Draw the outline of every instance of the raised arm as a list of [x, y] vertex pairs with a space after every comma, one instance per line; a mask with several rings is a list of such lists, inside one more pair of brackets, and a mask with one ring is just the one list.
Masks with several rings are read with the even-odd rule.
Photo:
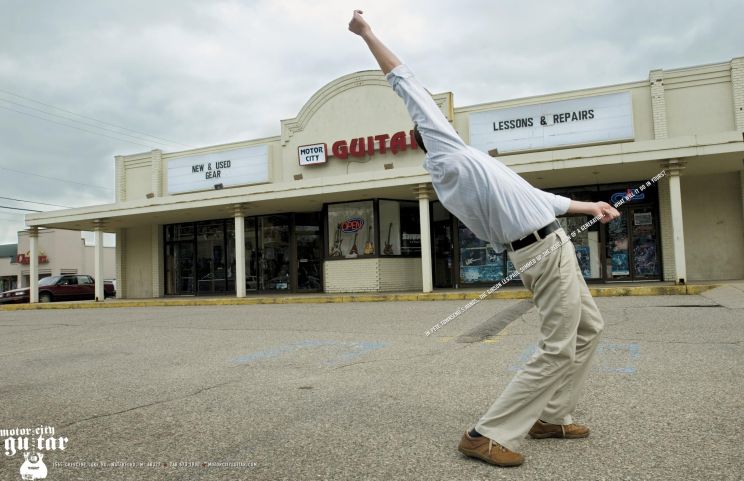
[[358, 35], [365, 41], [391, 86], [394, 90], [403, 100], [410, 116], [416, 125], [423, 139], [424, 146], [430, 156], [440, 153], [456, 151], [467, 147], [436, 104], [428, 92], [415, 77], [408, 67], [401, 62], [397, 56], [378, 39], [367, 22], [363, 19], [361, 10], [355, 10], [352, 19], [349, 24], [349, 30]]
[[362, 16], [362, 10], [355, 10], [352, 19], [349, 24], [349, 30], [358, 35], [364, 40], [385, 75], [402, 63], [395, 54], [380, 41], [373, 32], [369, 25]]

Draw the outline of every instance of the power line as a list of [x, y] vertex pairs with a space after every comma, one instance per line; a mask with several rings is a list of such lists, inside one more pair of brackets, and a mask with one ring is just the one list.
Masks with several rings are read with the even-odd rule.
[[62, 111], [74, 115], [124, 130], [141, 134], [157, 139], [163, 140], [169, 143], [179, 145], [186, 147], [195, 147], [190, 145], [170, 140], [166, 138], [155, 136], [144, 132], [110, 123], [88, 116], [81, 114], [62, 108], [27, 97], [12, 92], [4, 89], [0, 89], [1, 92], [26, 100]]
[[31, 209], [27, 209], [15, 207], [7, 206], [0, 205], [0, 209], [8, 209], [24, 211], [33, 212], [43, 212], [43, 211]]
[[120, 138], [114, 137], [97, 132], [95, 132], [84, 129], [67, 124], [59, 122], [29, 113], [13, 109], [0, 105], [0, 108], [21, 114], [61, 125], [78, 130], [96, 135], [134, 144], [142, 146], [151, 149], [153, 145], [147, 145]]
[[5, 167], [0, 167], [1, 169], [22, 174], [34, 176], [47, 179], [54, 180], [59, 182], [63, 182], [75, 184], [88, 187], [92, 187], [109, 191], [113, 191], [114, 189], [91, 184], [87, 184], [75, 181], [46, 176], [38, 174], [22, 171]]
[[67, 208], [73, 208], [73, 207], [62, 205], [48, 203], [26, 200], [0, 196], [0, 199], [2, 199], [14, 201], [19, 202], [32, 203], [42, 205], [58, 207]]
[[[99, 126], [92, 123], [84, 122], [64, 116], [26, 105], [22, 103], [10, 101], [6, 99], [0, 98], [1, 101], [20, 106], [26, 109], [29, 109], [40, 112], [44, 114], [60, 118], [68, 121], [77, 123], [91, 127], [115, 133], [115, 134], [128, 137], [146, 142], [152, 142], [152, 140], [139, 136], [135, 136], [109, 128]], [[155, 141], [155, 143], [166, 145], [163, 142]]]

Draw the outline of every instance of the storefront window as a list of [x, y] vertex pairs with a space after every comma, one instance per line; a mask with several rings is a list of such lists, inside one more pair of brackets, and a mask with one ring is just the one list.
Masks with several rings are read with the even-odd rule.
[[627, 220], [623, 215], [608, 223], [608, 237], [606, 246], [607, 252], [607, 271], [609, 274], [608, 278], [628, 277], [630, 274], [630, 267], [628, 249], [628, 237]]
[[380, 238], [383, 243], [381, 254], [386, 255], [420, 256], [421, 250], [419, 207], [417, 203], [413, 202], [386, 200], [379, 200], [379, 210], [381, 231], [384, 236]]
[[464, 284], [483, 283], [498, 282], [506, 276], [507, 259], [505, 253], [496, 253], [489, 243], [478, 238], [463, 224], [460, 221], [459, 226], [460, 254], [460, 282]]
[[224, 231], [225, 221], [211, 221], [197, 224], [197, 289], [199, 294], [208, 294], [225, 292], [227, 284], [227, 259], [225, 249], [225, 235]]
[[256, 217], [249, 217], [245, 219], [244, 239], [245, 237], [245, 269], [246, 277], [245, 282], [247, 291], [256, 291], [258, 288], [258, 280], [259, 276], [258, 267], [259, 262], [258, 258]]
[[322, 254], [321, 217], [319, 213], [303, 213], [295, 215], [295, 234], [297, 250], [297, 262], [298, 266], [297, 277], [297, 290], [322, 290], [321, 274], [322, 268], [321, 260]]
[[289, 232], [290, 234], [289, 215], [262, 216], [258, 220], [258, 233], [260, 260], [261, 284], [260, 288], [264, 290], [287, 290], [290, 286], [290, 275], [289, 271], [290, 251]]
[[194, 236], [194, 224], [190, 223], [186, 223], [184, 224], [177, 224], [167, 225], [165, 229], [166, 237], [166, 241], [172, 241], [193, 240]]
[[653, 209], [649, 208], [636, 208], [632, 210], [632, 227], [633, 257], [634, 273], [636, 277], [655, 277], [659, 276], [659, 263], [657, 249], [657, 239]]
[[194, 256], [193, 241], [181, 242], [170, 243], [166, 245], [165, 260], [166, 287], [165, 293], [169, 295], [177, 295], [194, 294]]
[[568, 235], [575, 232], [576, 236], [571, 239], [573, 243], [578, 263], [584, 279], [599, 279], [601, 276], [601, 259], [599, 223], [595, 223], [587, 230], [581, 231], [579, 228], [590, 220], [589, 216], [578, 215], [559, 218], [559, 222]]
[[332, 258], [355, 258], [367, 255], [373, 255], [377, 249], [374, 243], [375, 234], [374, 229], [374, 210], [372, 201], [348, 203], [328, 205], [328, 255]]

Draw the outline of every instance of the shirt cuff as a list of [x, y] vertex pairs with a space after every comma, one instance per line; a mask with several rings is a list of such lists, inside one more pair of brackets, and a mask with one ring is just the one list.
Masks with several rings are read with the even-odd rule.
[[392, 69], [386, 76], [387, 81], [391, 84], [394, 82], [395, 77], [402, 78], [408, 78], [413, 76], [413, 73], [407, 65], [403, 64], [399, 64], [399, 65]]
[[570, 206], [571, 200], [570, 198], [558, 195], [555, 195], [553, 204], [555, 213], [556, 216], [565, 214], [568, 210]]

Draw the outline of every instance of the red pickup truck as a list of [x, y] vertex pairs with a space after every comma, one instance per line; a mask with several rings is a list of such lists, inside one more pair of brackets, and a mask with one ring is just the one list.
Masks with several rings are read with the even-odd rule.
[[[57, 276], [45, 277], [39, 281], [39, 302], [45, 302], [75, 300], [81, 300], [86, 299], [91, 300], [95, 298], [95, 286], [93, 277], [86, 275], [63, 275]], [[0, 304], [17, 303], [28, 303], [30, 288], [22, 288], [0, 293]], [[113, 283], [109, 281], [104, 281], [104, 298], [115, 297], [116, 293]]]

